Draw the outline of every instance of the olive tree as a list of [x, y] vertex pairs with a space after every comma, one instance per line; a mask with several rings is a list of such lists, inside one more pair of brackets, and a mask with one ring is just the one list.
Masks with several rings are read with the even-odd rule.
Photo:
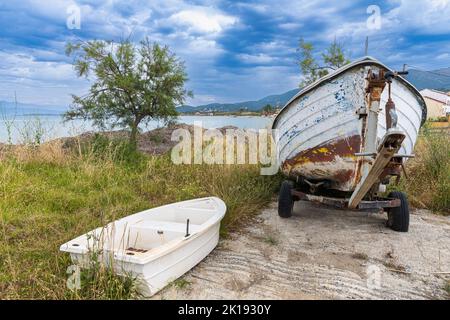
[[161, 46], [146, 39], [136, 45], [127, 40], [119, 43], [95, 40], [85, 42], [69, 43], [66, 47], [66, 55], [74, 57], [74, 67], [78, 76], [89, 78], [92, 83], [88, 93], [83, 96], [72, 95], [73, 102], [69, 111], [65, 113], [65, 120], [80, 118], [93, 121], [94, 125], [101, 128], [114, 127], [127, 128], [130, 132], [130, 143], [136, 145], [139, 125], [154, 119], [166, 121], [171, 120], [177, 116], [176, 106], [183, 104], [187, 96], [192, 96], [192, 92], [185, 90], [185, 84], [187, 77], [184, 64], [171, 52], [167, 46]]

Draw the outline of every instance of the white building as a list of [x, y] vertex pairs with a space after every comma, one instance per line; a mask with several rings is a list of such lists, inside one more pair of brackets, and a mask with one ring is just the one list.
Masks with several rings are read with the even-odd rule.
[[420, 92], [424, 98], [427, 106], [428, 111], [427, 116], [428, 119], [435, 119], [440, 117], [444, 117], [450, 113], [450, 96], [448, 93], [442, 92], [435, 90], [429, 89], [425, 89]]

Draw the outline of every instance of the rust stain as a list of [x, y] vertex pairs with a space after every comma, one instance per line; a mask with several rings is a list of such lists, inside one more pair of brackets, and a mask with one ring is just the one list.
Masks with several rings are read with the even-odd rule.
[[330, 162], [336, 159], [336, 157], [347, 158], [355, 158], [354, 154], [360, 152], [361, 143], [361, 139], [360, 135], [357, 135], [345, 138], [336, 139], [313, 148], [303, 151], [298, 154], [293, 158], [286, 161], [285, 165], [295, 166], [310, 162], [314, 163], [321, 162]]
[[333, 176], [331, 180], [341, 182], [347, 182], [353, 180], [353, 179], [355, 176], [355, 170], [338, 170]]
[[[353, 187], [358, 174], [358, 159], [354, 154], [360, 152], [362, 143], [360, 134], [348, 137], [335, 139], [299, 153], [294, 157], [284, 162], [282, 167], [283, 171], [289, 175], [296, 175], [299, 170], [305, 178], [320, 179], [329, 180], [335, 182], [334, 188], [347, 191]], [[354, 163], [354, 168], [349, 167], [341, 168], [338, 163], [338, 158], [342, 159], [348, 163], [349, 161]], [[306, 169], [306, 164], [314, 164]], [[317, 167], [313, 166], [317, 163]]]

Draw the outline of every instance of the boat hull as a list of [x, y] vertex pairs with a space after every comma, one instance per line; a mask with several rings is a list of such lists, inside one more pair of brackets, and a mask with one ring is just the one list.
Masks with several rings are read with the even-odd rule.
[[[388, 68], [373, 60], [363, 60], [352, 64], [338, 71], [334, 74], [308, 87], [292, 99], [283, 109], [274, 121], [273, 128], [278, 130], [277, 137], [278, 156], [281, 166], [281, 170], [285, 175], [294, 179], [304, 178], [310, 181], [328, 181], [330, 189], [349, 192], [355, 189], [361, 178], [361, 158], [354, 155], [364, 150], [364, 120], [357, 111], [366, 106], [366, 80], [368, 68], [377, 71], [381, 68]], [[398, 128], [405, 132], [406, 138], [399, 152], [403, 154], [412, 154], [419, 130], [424, 118], [424, 102], [418, 91], [403, 79], [393, 79], [392, 90], [398, 116]], [[387, 90], [384, 90], [381, 99], [381, 106], [383, 110], [379, 113], [377, 134], [380, 141], [386, 132], [384, 108], [388, 97]]]
[[[151, 297], [166, 286], [180, 277], [199, 263], [209, 255], [219, 243], [220, 223], [218, 223], [207, 230], [203, 234], [198, 236], [187, 241], [185, 245], [158, 258], [143, 265], [124, 261], [115, 261], [110, 254], [104, 255], [102, 262], [110, 267], [114, 268], [115, 273], [121, 276], [126, 276], [136, 280], [137, 289], [142, 297], [147, 298]], [[70, 253], [71, 260], [74, 264], [88, 269], [92, 259], [87, 254]]]
[[[72, 240], [60, 247], [62, 251], [69, 252], [73, 263], [84, 268], [90, 268], [95, 261], [100, 262], [113, 269], [119, 275], [131, 277], [136, 280], [136, 284], [140, 294], [144, 297], [150, 297], [191, 269], [206, 257], [217, 245], [219, 240], [220, 222], [224, 215], [226, 210], [225, 204], [219, 198], [205, 198], [182, 202], [141, 212], [119, 220]], [[182, 223], [186, 218], [190, 219], [190, 227]], [[95, 244], [89, 241], [93, 238], [101, 239]], [[203, 204], [207, 202], [213, 205], [209, 208]]]

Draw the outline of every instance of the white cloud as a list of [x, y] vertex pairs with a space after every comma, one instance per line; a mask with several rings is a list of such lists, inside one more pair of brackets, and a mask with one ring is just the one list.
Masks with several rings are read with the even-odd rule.
[[262, 14], [262, 13], [266, 13], [270, 8], [271, 6], [265, 4], [249, 3], [243, 3], [241, 2], [236, 4], [236, 7], [241, 8], [252, 11]]
[[329, 40], [335, 35], [339, 37], [355, 38], [359, 39], [369, 35], [389, 35], [406, 33], [423, 34], [446, 34], [450, 33], [450, 0], [400, 0], [393, 2], [398, 4], [390, 11], [381, 6], [381, 30], [368, 30], [366, 22], [369, 15], [361, 15], [360, 19], [353, 21], [343, 21], [343, 24], [336, 23], [333, 25], [339, 25], [339, 27], [327, 33]]
[[207, 81], [206, 86], [200, 87], [196, 95], [208, 94], [208, 92], [214, 92], [215, 102], [236, 102], [248, 100], [256, 100], [271, 94], [279, 94], [297, 87], [300, 81], [300, 75], [295, 67], [275, 66], [261, 66], [241, 68], [234, 71], [222, 68], [220, 69], [210, 69], [205, 72], [205, 76], [212, 81]]
[[76, 78], [72, 65], [64, 62], [39, 61], [29, 54], [22, 54], [0, 51], [0, 98], [4, 100], [11, 100], [16, 91], [20, 102], [48, 105], [50, 104], [62, 106], [66, 106], [71, 102], [70, 93], [79, 94], [87, 91], [88, 83], [86, 80]]
[[62, 62], [40, 61], [35, 60], [33, 56], [26, 54], [7, 53], [7, 52], [0, 51], [0, 55], [1, 67], [0, 76], [6, 77], [23, 78], [27, 78], [37, 80], [48, 80], [55, 81], [72, 80], [74, 77], [74, 71], [72, 65]]
[[256, 64], [265, 64], [273, 62], [276, 58], [269, 56], [270, 55], [259, 53], [261, 54], [250, 55], [252, 54], [241, 54], [237, 55], [238, 59], [245, 63]]
[[[190, 80], [187, 86], [195, 91], [197, 103], [209, 103], [215, 98], [221, 101], [233, 101], [258, 98], [268, 94], [286, 91], [296, 86], [299, 81], [299, 72], [295, 64], [297, 40], [301, 36], [314, 43], [318, 53], [336, 37], [355, 57], [363, 54], [365, 35], [370, 35], [369, 52], [389, 64], [401, 67], [402, 63], [421, 64], [427, 69], [448, 66], [450, 58], [448, 45], [438, 40], [421, 40], [416, 42], [411, 36], [418, 35], [450, 34], [450, 0], [387, 0], [387, 6], [381, 5], [382, 30], [367, 30], [366, 20], [369, 16], [363, 6], [348, 0], [330, 3], [329, 0], [305, 1], [281, 0], [277, 2], [262, 0], [257, 3], [210, 1], [195, 0], [194, 5], [186, 0], [133, 0], [126, 2], [111, 0], [102, 1], [82, 0], [24, 0], [2, 3], [2, 9], [10, 16], [14, 11], [20, 12], [21, 21], [17, 32], [4, 39], [0, 59], [0, 95], [12, 93], [16, 89], [31, 99], [31, 92], [38, 99], [45, 100], [45, 96], [56, 101], [66, 101], [69, 93], [79, 94], [81, 89], [87, 89], [86, 81], [76, 78], [70, 64], [71, 60], [64, 56], [64, 41], [71, 38], [116, 40], [132, 35], [132, 40], [137, 41], [146, 36], [155, 41], [168, 45], [186, 64]], [[81, 30], [70, 32], [66, 30], [67, 7], [76, 2], [81, 6]], [[229, 59], [219, 60], [223, 55], [233, 55], [245, 64], [244, 68], [229, 65]], [[258, 34], [260, 24], [265, 22], [268, 32], [257, 38], [252, 36], [248, 37], [246, 33]], [[229, 35], [226, 31], [233, 31], [232, 37], [238, 37], [236, 43], [222, 42], [222, 36]], [[36, 39], [42, 40], [36, 46]], [[56, 88], [52, 95], [50, 88]], [[313, 29], [317, 23], [319, 30]]]
[[23, 9], [30, 10], [33, 14], [43, 18], [61, 21], [65, 21], [68, 15], [66, 9], [73, 5], [77, 5], [76, 1], [70, 0], [49, 0], [45, 1], [35, 0], [30, 0], [26, 1], [22, 2]]
[[203, 7], [197, 7], [189, 9], [183, 10], [172, 15], [168, 19], [169, 22], [180, 27], [186, 27], [188, 32], [208, 34], [216, 34], [221, 32], [225, 29], [237, 23], [238, 19], [235, 17], [218, 12], [214, 10]]
[[290, 31], [294, 30], [298, 30], [304, 25], [300, 23], [295, 23], [289, 22], [287, 23], [281, 23], [279, 26], [281, 29]]
[[285, 52], [293, 49], [291, 45], [282, 40], [272, 40], [274, 41], [263, 42], [257, 43], [253, 45], [252, 46], [255, 52], [274, 53], [279, 53], [285, 51]]
[[382, 17], [384, 21], [383, 30], [387, 30], [389, 32], [395, 31], [414, 30], [414, 32], [421, 34], [448, 34], [450, 31], [450, 0], [422, 0], [418, 1], [404, 0], [400, 0], [398, 6], [385, 14]]
[[197, 94], [192, 98], [188, 98], [186, 102], [186, 104], [191, 105], [195, 105], [193, 106], [199, 105], [203, 105], [217, 102], [217, 97], [213, 95], [205, 94]]

